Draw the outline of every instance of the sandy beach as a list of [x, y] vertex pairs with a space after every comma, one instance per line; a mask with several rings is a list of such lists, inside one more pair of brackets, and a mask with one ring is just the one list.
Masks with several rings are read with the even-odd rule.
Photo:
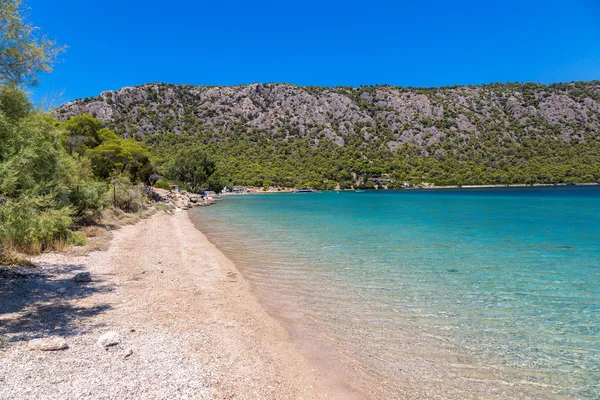
[[[264, 310], [239, 272], [192, 224], [184, 211], [170, 215], [161, 213], [139, 223], [116, 230], [109, 249], [78, 257], [58, 253], [44, 254], [33, 260], [39, 267], [4, 270], [0, 295], [0, 399], [75, 399], [79, 398], [112, 399], [152, 398], [253, 399], [351, 399], [365, 397], [318, 372], [295, 347], [288, 332]], [[35, 338], [54, 338], [69, 348], [56, 351], [42, 351], [33, 347]], [[117, 337], [117, 344], [105, 347], [96, 342], [109, 331]], [[72, 276], [83, 271], [91, 272], [92, 282], [74, 282]]]

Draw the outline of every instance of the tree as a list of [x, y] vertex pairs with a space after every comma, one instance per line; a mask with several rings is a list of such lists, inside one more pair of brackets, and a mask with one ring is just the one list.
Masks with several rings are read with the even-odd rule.
[[24, 8], [22, 0], [0, 0], [0, 84], [13, 84], [20, 85], [29, 84], [34, 85], [38, 83], [38, 74], [43, 73], [48, 73], [52, 71], [52, 66], [60, 53], [64, 51], [65, 47], [57, 45], [55, 41], [49, 39], [34, 26], [24, 19]]
[[65, 145], [71, 154], [76, 153], [80, 155], [85, 154], [87, 148], [92, 148], [97, 146], [100, 142], [100, 131], [103, 130], [101, 121], [93, 117], [89, 114], [84, 114], [70, 118], [62, 126], [65, 131]]
[[148, 183], [150, 177], [155, 171], [150, 159], [150, 154], [144, 145], [132, 139], [122, 139], [118, 137], [111, 131], [103, 129], [100, 135], [106, 140], [96, 147], [88, 150], [86, 154], [90, 157], [95, 175], [101, 178], [106, 179], [115, 174], [128, 174], [132, 182], [141, 182]]
[[171, 161], [167, 169], [167, 175], [172, 179], [178, 180], [188, 185], [192, 191], [200, 191], [206, 188], [210, 188], [216, 192], [220, 192], [223, 188], [223, 184], [215, 162], [208, 154], [199, 147], [193, 147], [180, 150]]
[[106, 186], [92, 180], [91, 169], [85, 161], [77, 158], [70, 157], [62, 145], [60, 130], [56, 128], [57, 122], [48, 116], [34, 110], [22, 91], [13, 87], [5, 86], [0, 89], [0, 137], [4, 140], [0, 141], [0, 246], [14, 246], [26, 251], [38, 251], [50, 247], [57, 241], [68, 241], [75, 235], [71, 230], [74, 217], [97, 212], [103, 205]]

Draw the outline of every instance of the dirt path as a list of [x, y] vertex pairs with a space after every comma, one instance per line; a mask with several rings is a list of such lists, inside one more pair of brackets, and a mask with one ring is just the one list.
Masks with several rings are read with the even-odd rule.
[[[41, 268], [23, 271], [23, 275], [0, 280], [0, 337], [4, 344], [0, 353], [0, 399], [37, 398], [145, 398], [204, 398], [277, 399], [356, 398], [354, 394], [326, 383], [315, 371], [305, 357], [296, 350], [284, 328], [264, 311], [234, 267], [192, 224], [184, 211], [172, 215], [162, 214], [115, 232], [110, 249], [81, 258], [49, 253], [36, 260]], [[63, 337], [70, 347], [66, 350], [47, 352], [28, 349], [28, 342], [32, 337]], [[121, 343], [105, 350], [95, 342], [106, 331], [118, 332]], [[79, 271], [91, 271], [93, 282], [76, 284], [71, 278]], [[58, 288], [66, 288], [66, 294], [57, 293]]]

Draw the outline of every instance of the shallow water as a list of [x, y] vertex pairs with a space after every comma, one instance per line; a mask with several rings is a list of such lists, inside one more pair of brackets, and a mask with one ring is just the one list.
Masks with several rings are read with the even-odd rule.
[[307, 341], [316, 341], [334, 349], [335, 356], [374, 377], [392, 392], [415, 391], [457, 398], [481, 395], [544, 398], [553, 397], [600, 398], [600, 187], [586, 187], [420, 190], [263, 195], [231, 197], [213, 207], [192, 210], [191, 217], [206, 236], [233, 260], [263, 296]]

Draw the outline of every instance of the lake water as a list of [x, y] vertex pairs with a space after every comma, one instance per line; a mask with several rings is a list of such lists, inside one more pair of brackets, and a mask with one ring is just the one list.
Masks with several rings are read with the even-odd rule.
[[301, 348], [322, 365], [344, 364], [341, 371], [376, 384], [379, 395], [452, 398], [600, 398], [600, 186], [577, 187], [421, 190], [307, 193], [231, 197], [213, 207], [194, 209], [190, 215], [199, 228], [233, 261], [252, 284], [264, 304], [289, 327]]

